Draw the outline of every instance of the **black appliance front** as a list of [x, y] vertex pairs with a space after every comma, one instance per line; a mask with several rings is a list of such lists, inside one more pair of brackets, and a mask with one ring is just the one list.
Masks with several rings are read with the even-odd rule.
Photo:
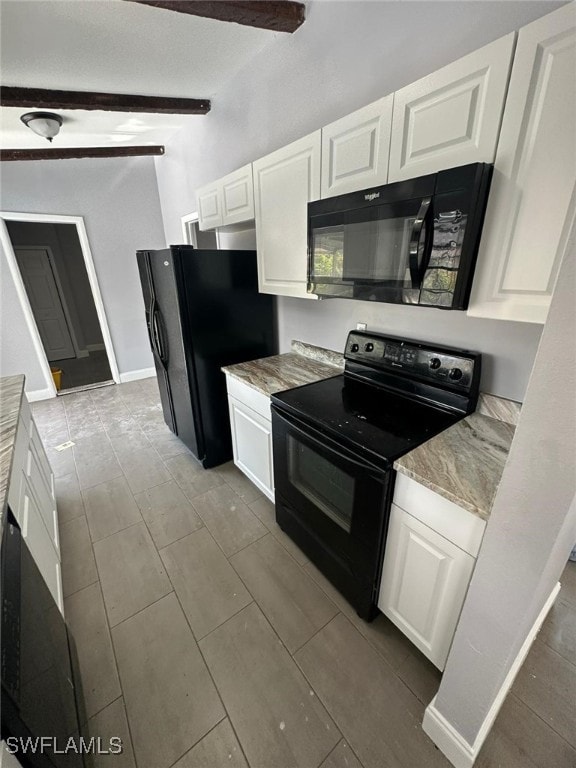
[[384, 543], [387, 529], [393, 474], [388, 468], [376, 465], [344, 448], [313, 428], [272, 405], [272, 424], [274, 439], [274, 462], [276, 519], [281, 528], [290, 536], [351, 603], [361, 617], [367, 620], [374, 618], [379, 574], [381, 570]]
[[375, 188], [308, 203], [308, 291], [326, 299], [334, 297], [431, 306], [446, 309], [465, 309], [468, 304], [492, 172], [492, 165], [477, 163]]
[[349, 601], [363, 618], [370, 619], [375, 613], [395, 474], [393, 462], [474, 411], [478, 396], [481, 362], [479, 353], [369, 332], [351, 331], [345, 344], [345, 373], [271, 395], [276, 513], [277, 522]]
[[[84, 764], [82, 756], [73, 749], [66, 750], [69, 737], [77, 738], [79, 732], [77, 704], [82, 707], [82, 695], [75, 696], [73, 668], [75, 655], [72, 637], [68, 635], [66, 624], [27, 547], [15, 520], [10, 516], [4, 527], [1, 552], [2, 634], [1, 672], [2, 688], [1, 735], [11, 749], [17, 748], [16, 755], [23, 768], [81, 768]], [[22, 739], [42, 737], [56, 740], [44, 743], [42, 750], [24, 752], [20, 747]]]
[[220, 464], [232, 458], [232, 451], [225, 379], [221, 367], [274, 354], [277, 350], [274, 296], [259, 294], [256, 255], [254, 251], [197, 250], [189, 246], [173, 246], [163, 251], [141, 251], [137, 254], [147, 315], [149, 334], [157, 371], [165, 420], [170, 429], [182, 440], [207, 469]]

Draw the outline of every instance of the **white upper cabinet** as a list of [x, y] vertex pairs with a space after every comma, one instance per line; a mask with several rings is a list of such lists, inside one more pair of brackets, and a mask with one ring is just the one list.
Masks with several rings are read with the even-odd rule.
[[249, 164], [221, 179], [223, 225], [234, 224], [254, 219], [254, 192], [253, 185], [252, 164]]
[[254, 197], [252, 171], [252, 164], [248, 164], [234, 172], [199, 190], [197, 194], [199, 225], [200, 230], [207, 230], [222, 226], [248, 221], [254, 219]]
[[318, 298], [306, 292], [307, 272], [307, 203], [320, 197], [321, 130], [319, 130], [258, 160], [253, 163], [256, 231], [258, 259], [259, 287], [260, 292], [307, 298]]
[[468, 315], [538, 323], [545, 322], [559, 266], [573, 227], [576, 205], [576, 35], [574, 6], [570, 4], [520, 29], [491, 189]]
[[322, 129], [322, 165], [321, 196], [324, 198], [386, 184], [388, 175], [388, 162], [392, 117], [393, 95], [389, 95], [334, 122]]
[[198, 221], [200, 230], [207, 230], [223, 225], [222, 207], [221, 190], [219, 182], [215, 182], [207, 187], [200, 188], [197, 193]]
[[516, 34], [512, 33], [450, 64], [395, 93], [394, 102], [388, 181], [392, 182], [435, 172], [444, 169], [475, 162], [494, 162]]

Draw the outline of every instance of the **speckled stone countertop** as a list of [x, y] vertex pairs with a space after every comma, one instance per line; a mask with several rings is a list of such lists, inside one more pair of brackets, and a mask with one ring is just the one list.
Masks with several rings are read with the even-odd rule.
[[489, 517], [494, 497], [499, 484], [515, 430], [513, 425], [475, 412], [396, 461], [394, 465], [395, 469], [429, 488], [444, 497], [484, 519]]
[[268, 396], [274, 393], [317, 381], [338, 375], [342, 372], [343, 362], [342, 356], [335, 352], [293, 340], [291, 352], [224, 367], [224, 372]]
[[3, 527], [4, 514], [16, 436], [19, 415], [24, 389], [25, 375], [13, 376], [0, 378], [0, 504], [1, 526]]

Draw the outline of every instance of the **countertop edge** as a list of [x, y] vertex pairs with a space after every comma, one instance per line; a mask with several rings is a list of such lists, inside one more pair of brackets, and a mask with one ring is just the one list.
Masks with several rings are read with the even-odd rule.
[[[6, 516], [8, 493], [8, 489], [12, 471], [18, 425], [23, 399], [25, 395], [25, 374], [19, 374], [0, 378], [0, 455], [2, 455], [2, 463], [0, 481], [0, 498], [1, 530], [3, 530]], [[18, 386], [18, 391], [6, 396], [5, 389], [7, 380], [14, 380], [9, 386]], [[8, 399], [8, 407], [5, 403]]]

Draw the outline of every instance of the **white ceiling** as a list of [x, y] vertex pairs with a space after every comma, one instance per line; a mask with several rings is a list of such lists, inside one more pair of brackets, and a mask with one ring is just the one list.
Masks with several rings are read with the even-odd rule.
[[[1, 0], [0, 66], [2, 85], [39, 88], [195, 98], [212, 98], [226, 82], [254, 56], [281, 34], [155, 8], [121, 0]], [[75, 110], [55, 110], [65, 118], [60, 135], [54, 139], [52, 147], [108, 146], [162, 143], [168, 135], [189, 121], [203, 120], [202, 116], [159, 115]], [[4, 148], [48, 148], [48, 143], [21, 123], [18, 117], [34, 107], [24, 109], [0, 108], [0, 145]]]

